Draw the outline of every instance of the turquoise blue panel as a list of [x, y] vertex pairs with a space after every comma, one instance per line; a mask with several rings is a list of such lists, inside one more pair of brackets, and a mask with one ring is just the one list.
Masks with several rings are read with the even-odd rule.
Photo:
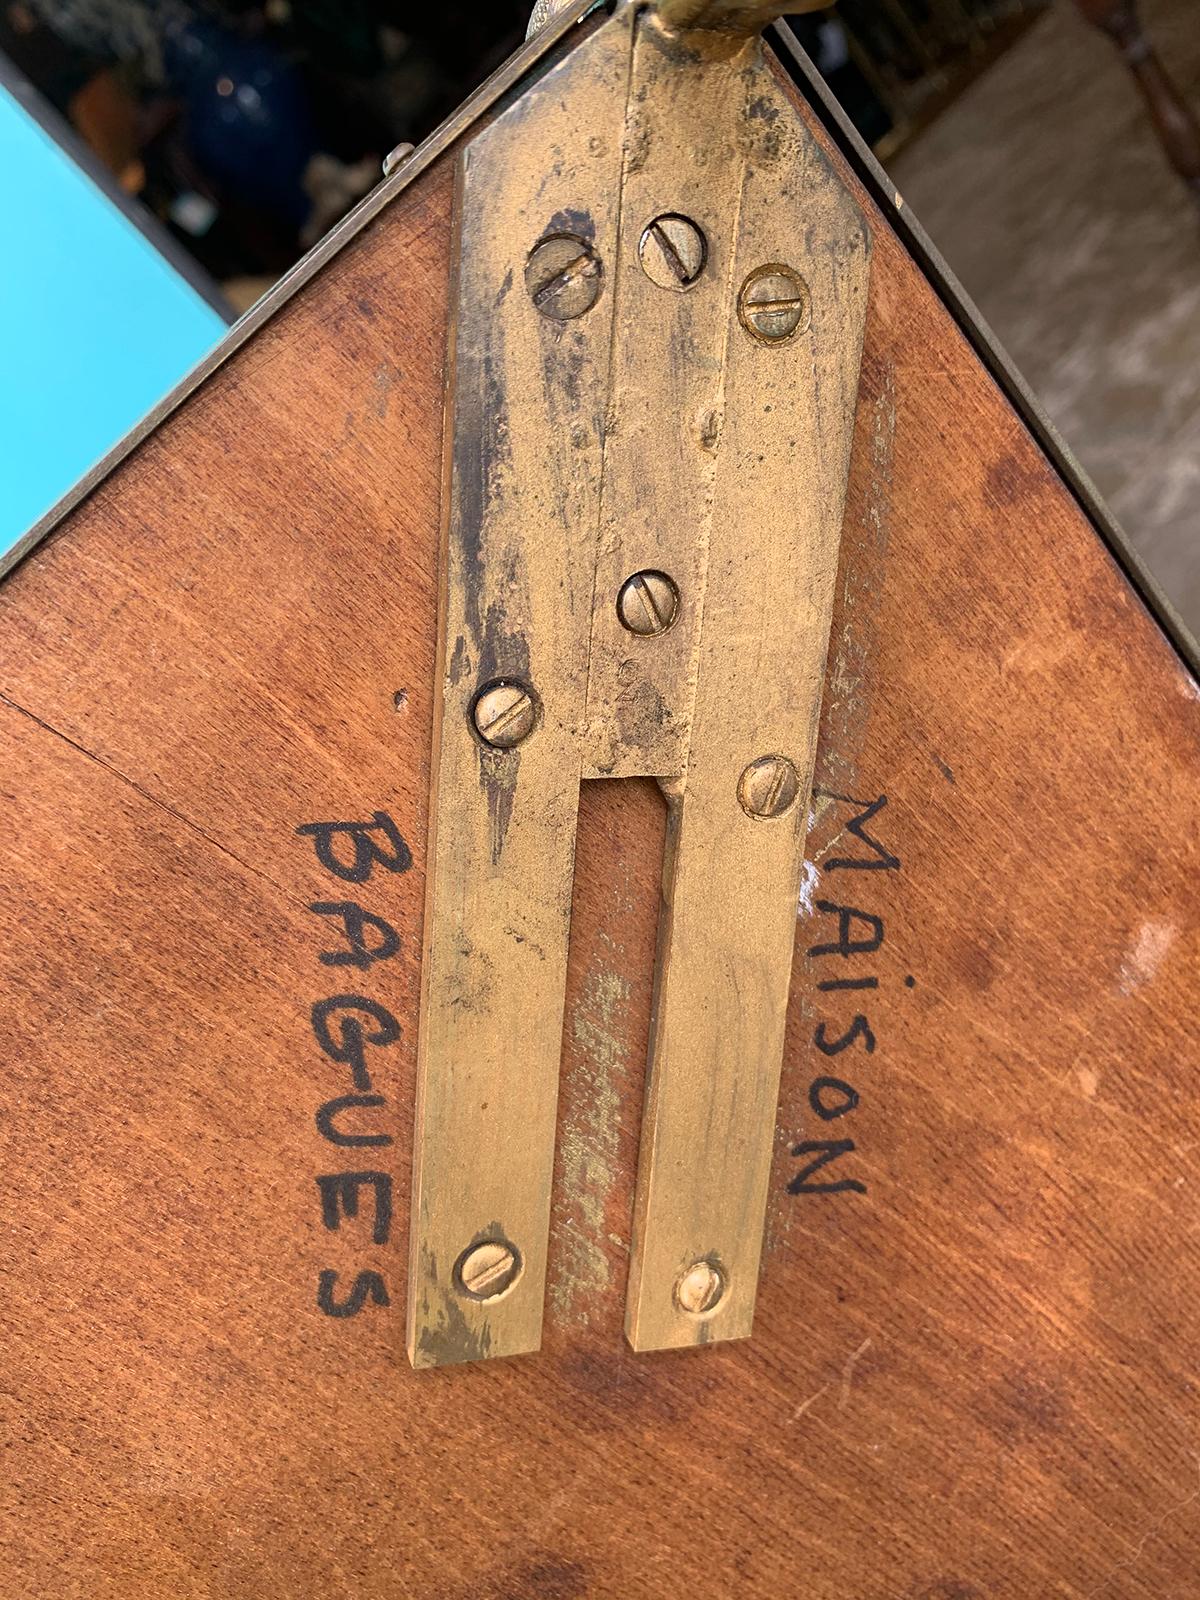
[[0, 88], [0, 554], [5, 550], [192, 367], [226, 330], [223, 320], [7, 92]]

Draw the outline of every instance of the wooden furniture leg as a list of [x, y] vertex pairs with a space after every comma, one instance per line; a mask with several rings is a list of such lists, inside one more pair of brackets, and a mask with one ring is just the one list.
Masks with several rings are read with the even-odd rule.
[[1107, 33], [1117, 46], [1144, 96], [1155, 131], [1172, 165], [1200, 203], [1200, 123], [1168, 74], [1144, 31], [1135, 0], [1075, 0], [1078, 9], [1089, 23]]

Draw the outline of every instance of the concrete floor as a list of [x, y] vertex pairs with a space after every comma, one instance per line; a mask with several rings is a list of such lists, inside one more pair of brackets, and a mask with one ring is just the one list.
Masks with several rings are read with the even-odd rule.
[[[890, 165], [897, 186], [963, 283], [1193, 633], [1200, 634], [1200, 211], [1168, 167], [1151, 131], [1140, 97], [1115, 51], [1082, 23], [1067, 0], [1060, 0], [1005, 56]], [[1200, 22], [1196, 0], [1141, 0], [1146, 26], [1181, 90], [1200, 109]]]

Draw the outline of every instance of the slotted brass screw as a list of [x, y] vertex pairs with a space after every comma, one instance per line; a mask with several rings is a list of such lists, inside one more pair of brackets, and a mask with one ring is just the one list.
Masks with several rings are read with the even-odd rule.
[[397, 170], [415, 150], [415, 146], [412, 142], [399, 143], [384, 156], [382, 164], [383, 175], [387, 177]]
[[691, 1315], [700, 1316], [716, 1308], [723, 1297], [725, 1289], [725, 1281], [720, 1269], [707, 1261], [701, 1260], [694, 1263], [682, 1273], [676, 1285], [675, 1294], [676, 1301], [681, 1309]]
[[811, 300], [805, 281], [790, 267], [775, 262], [755, 269], [745, 280], [738, 299], [738, 315], [743, 327], [757, 341], [767, 344], [783, 343], [808, 327], [811, 317]]
[[470, 1298], [481, 1301], [497, 1298], [514, 1284], [521, 1271], [521, 1259], [515, 1248], [505, 1240], [491, 1240], [469, 1247], [460, 1258], [455, 1270], [455, 1278], [458, 1288]]
[[618, 594], [617, 608], [620, 621], [628, 631], [641, 636], [654, 636], [665, 632], [672, 626], [678, 613], [679, 597], [676, 586], [669, 576], [659, 571], [647, 570], [636, 574], [625, 581]]
[[778, 755], [767, 755], [753, 762], [744, 770], [738, 784], [738, 799], [744, 810], [752, 817], [765, 819], [780, 817], [792, 806], [799, 792], [799, 776], [793, 763], [785, 757]]
[[582, 316], [595, 304], [600, 293], [602, 277], [601, 264], [592, 244], [572, 234], [548, 235], [535, 246], [528, 259], [525, 274], [526, 286], [535, 307], [541, 314], [553, 320], [566, 321]]
[[533, 695], [525, 686], [514, 682], [499, 682], [484, 688], [475, 699], [472, 713], [475, 729], [481, 739], [492, 748], [507, 750], [519, 744], [532, 732], [536, 722], [537, 707]]
[[688, 218], [677, 214], [665, 214], [655, 219], [644, 229], [639, 242], [639, 258], [648, 277], [660, 287], [676, 290], [686, 289], [696, 282], [704, 268], [707, 256], [707, 241], [698, 226]]

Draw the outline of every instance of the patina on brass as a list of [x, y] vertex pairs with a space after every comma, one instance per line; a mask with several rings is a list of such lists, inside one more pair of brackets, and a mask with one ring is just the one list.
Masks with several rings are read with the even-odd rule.
[[[409, 1350], [419, 1367], [537, 1349], [542, 1317], [576, 810], [582, 778], [655, 776], [668, 799], [669, 828], [650, 1070], [638, 1179], [626, 1331], [636, 1350], [697, 1344], [749, 1334], [756, 1290], [807, 810], [865, 315], [870, 240], [863, 216], [795, 114], [756, 38], [700, 50], [644, 8], [628, 4], [592, 32], [465, 147], [459, 160], [457, 314], [451, 340], [443, 621], [420, 1038]], [[487, 741], [480, 699], [498, 685], [537, 714], [509, 748]], [[645, 268], [647, 229], [686, 222], [668, 241], [687, 277]], [[803, 285], [803, 314], [777, 339], [745, 318], [790, 316], [778, 286]], [[765, 266], [776, 272], [751, 313], [738, 302]], [[538, 295], [564, 295], [570, 317], [547, 315]]]
[[[418, 1066], [407, 1342], [414, 1366], [428, 1366], [536, 1350], [541, 1333], [580, 759], [578, 740], [585, 709], [586, 653], [614, 297], [603, 271], [615, 259], [629, 52], [628, 28], [615, 21], [593, 32], [466, 144], [458, 159], [456, 313], [450, 333], [447, 524], [443, 534], [441, 623], [442, 696], [436, 712]], [[583, 238], [601, 269], [599, 294], [590, 308], [565, 320], [543, 314], [526, 284], [526, 268], [547, 237]], [[476, 708], [490, 684], [521, 684], [541, 706], [535, 728], [512, 749], [490, 748], [476, 723]], [[454, 1267], [475, 1246], [500, 1239], [520, 1253], [522, 1274], [501, 1299], [464, 1295]], [[579, 259], [569, 249], [554, 267]]]
[[694, 30], [724, 32], [748, 38], [759, 32], [770, 23], [787, 14], [793, 15], [827, 8], [833, 0], [755, 0], [657, 0], [656, 11], [665, 28], [677, 31]]

